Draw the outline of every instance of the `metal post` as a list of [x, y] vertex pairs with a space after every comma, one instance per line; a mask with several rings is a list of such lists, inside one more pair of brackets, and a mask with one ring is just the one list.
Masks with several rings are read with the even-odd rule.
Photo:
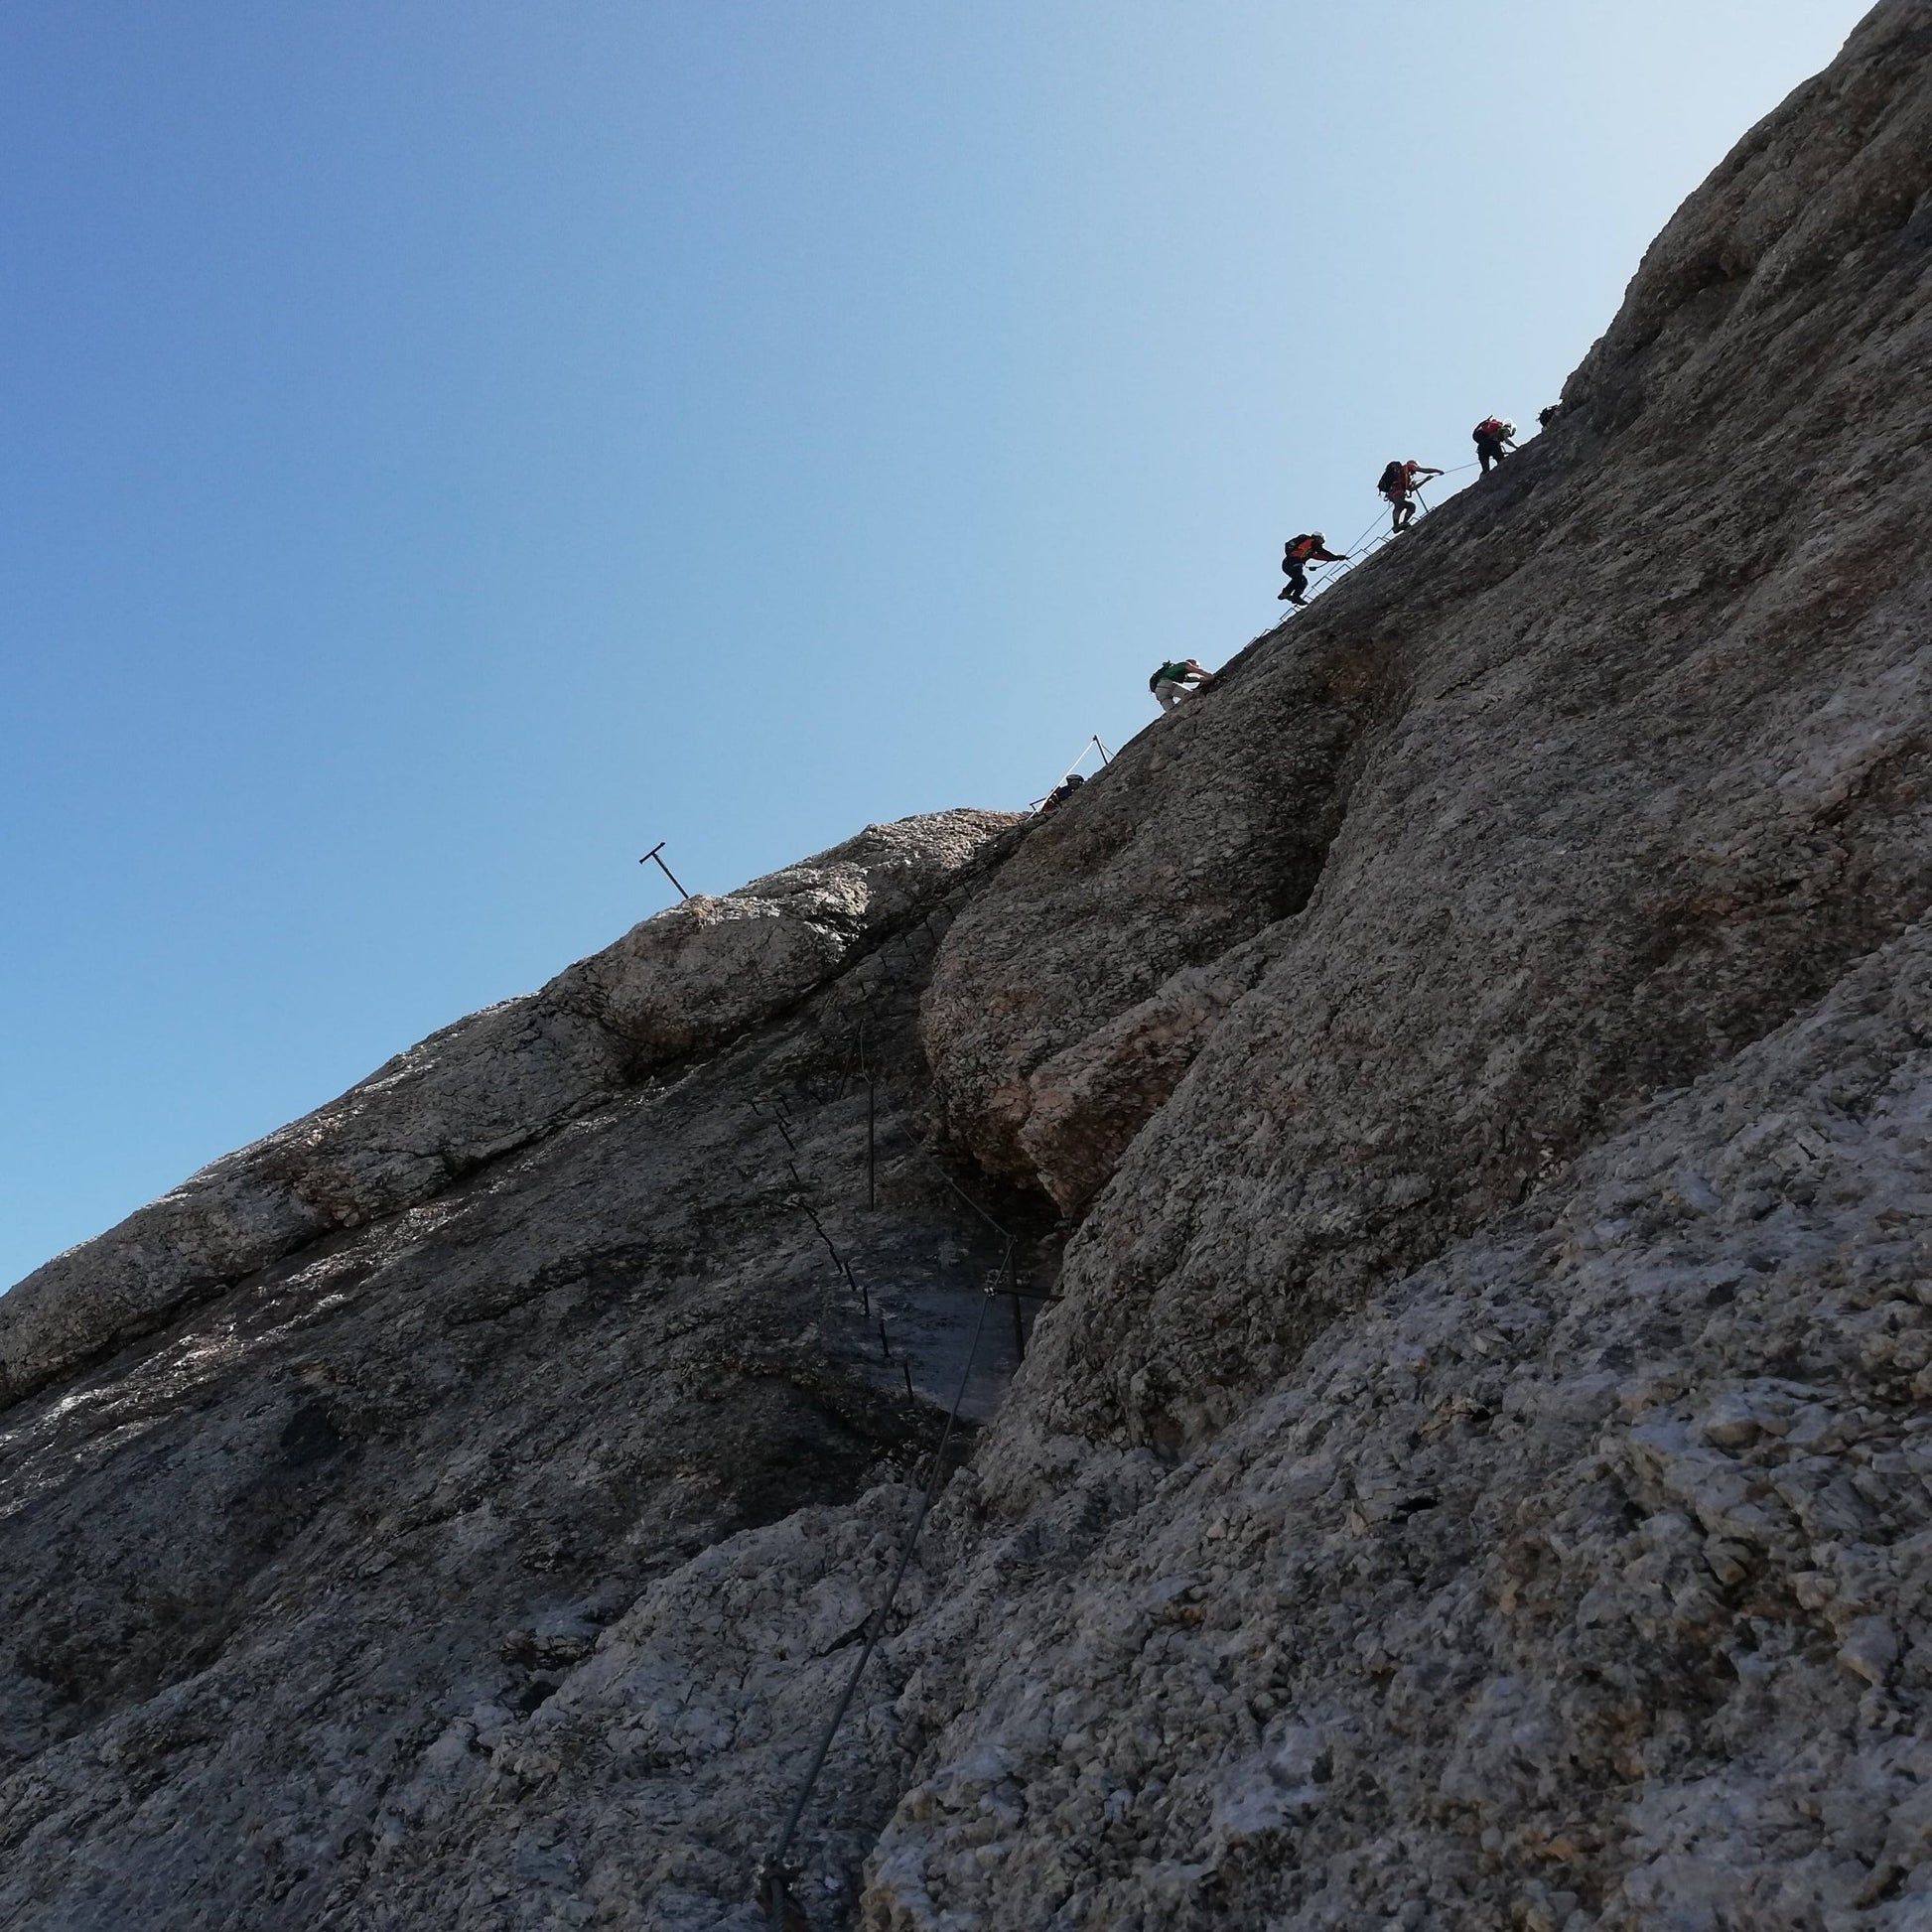
[[1020, 1267], [1014, 1259], [1018, 1244], [1010, 1233], [1007, 1237], [1007, 1253], [1001, 1264], [1001, 1273], [1007, 1277], [1007, 1299], [1013, 1303], [1013, 1353], [1019, 1362], [1026, 1360], [1026, 1323], [1020, 1319]]
[[682, 886], [660, 855], [667, 841], [660, 841], [637, 861], [641, 865], [654, 862], [679, 895], [681, 900], [688, 899], [691, 896]]

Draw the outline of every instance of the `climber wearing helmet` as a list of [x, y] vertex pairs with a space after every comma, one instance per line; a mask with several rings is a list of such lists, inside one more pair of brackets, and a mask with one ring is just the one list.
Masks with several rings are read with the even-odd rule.
[[1379, 492], [1392, 506], [1392, 535], [1410, 527], [1415, 515], [1414, 496], [1422, 480], [1442, 476], [1444, 472], [1412, 460], [1405, 462], [1391, 461], [1385, 468], [1378, 482]]
[[1150, 689], [1164, 712], [1172, 710], [1179, 698], [1205, 688], [1213, 681], [1212, 675], [1196, 659], [1167, 661], [1150, 677]]
[[1517, 432], [1515, 424], [1491, 415], [1475, 426], [1472, 435], [1481, 472], [1486, 475], [1493, 463], [1499, 463], [1513, 446]]
[[1307, 569], [1310, 564], [1347, 560], [1345, 555], [1326, 551], [1324, 533], [1318, 531], [1296, 535], [1285, 544], [1282, 568], [1289, 581], [1278, 595], [1278, 601], [1286, 601], [1298, 606], [1305, 604], [1308, 585]]

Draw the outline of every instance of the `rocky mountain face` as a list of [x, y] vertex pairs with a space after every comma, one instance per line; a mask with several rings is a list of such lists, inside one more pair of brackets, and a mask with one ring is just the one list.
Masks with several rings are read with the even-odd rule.
[[[659, 916], [531, 997], [472, 1018], [41, 1272], [0, 1303], [0, 1922], [46, 1932], [150, 1927], [752, 1930], [751, 1886], [888, 1591], [929, 1475], [940, 1495], [794, 1841], [788, 1924], [885, 1932], [1154, 1932], [1185, 1927], [1897, 1932], [1932, 1925], [1932, 597], [1927, 368], [1932, 366], [1932, 0], [1884, 0], [1831, 68], [1750, 133], [1657, 240], [1547, 433], [1240, 658], [1045, 821], [961, 811], [882, 827], [774, 879]], [[932, 1468], [944, 1415], [964, 1388], [959, 1466]]]

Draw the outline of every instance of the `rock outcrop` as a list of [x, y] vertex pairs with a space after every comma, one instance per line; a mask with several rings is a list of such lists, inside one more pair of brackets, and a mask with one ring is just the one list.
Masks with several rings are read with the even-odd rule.
[[353, 1228], [432, 1198], [478, 1168], [555, 1131], [654, 1069], [728, 1041], [832, 978], [867, 944], [918, 913], [1015, 821], [1014, 815], [960, 810], [869, 829], [841, 846], [722, 897], [697, 896], [647, 921], [533, 994], [489, 1008], [432, 1035], [324, 1108], [205, 1170], [98, 1240], [52, 1261], [12, 1291], [0, 1315], [0, 1399], [26, 1392], [169, 1318], [180, 1309], [339, 1229]]
[[0, 1304], [0, 1921], [46, 1932], [145, 1925], [752, 1930], [750, 1886], [897, 1569], [953, 1390], [964, 1387], [971, 1458], [950, 1475], [793, 1846], [800, 1922], [890, 1932], [1181, 1932], [1190, 1927], [1906, 1932], [1932, 1913], [1932, 565], [1924, 549], [1932, 280], [1932, 0], [1884, 0], [1833, 66], [1748, 135], [1654, 245], [1549, 432], [1238, 660], [1042, 822], [954, 813], [875, 829], [805, 867], [650, 921], [528, 1000], [480, 1015], [46, 1270]]

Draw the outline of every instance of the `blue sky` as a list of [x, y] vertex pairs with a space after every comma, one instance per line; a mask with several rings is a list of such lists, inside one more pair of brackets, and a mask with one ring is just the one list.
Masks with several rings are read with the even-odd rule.
[[1115, 743], [1148, 721], [1147, 670], [1174, 652], [1219, 661], [1274, 619], [1280, 539], [1312, 524], [1345, 539], [1372, 519], [1384, 460], [1465, 461], [1468, 425], [1493, 408], [1528, 423], [1608, 320], [1648, 238], [1746, 126], [1830, 58], [1863, 9], [1837, 0], [18, 0], [0, 13], [0, 597], [8, 690], [1, 723], [0, 1283], [339, 1090], [438, 1025], [537, 983], [666, 901], [635, 857], [658, 838], [693, 889], [725, 890], [881, 819], [956, 804], [1018, 805], [1046, 788], [1092, 731]]

